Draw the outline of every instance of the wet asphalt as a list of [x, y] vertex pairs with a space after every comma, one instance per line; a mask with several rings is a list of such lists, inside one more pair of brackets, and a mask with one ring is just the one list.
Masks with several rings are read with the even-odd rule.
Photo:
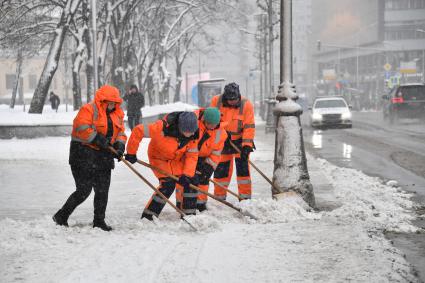
[[[414, 212], [418, 218], [414, 224], [425, 229], [425, 121], [418, 119], [403, 119], [394, 125], [384, 121], [380, 112], [353, 112], [353, 128], [349, 129], [336, 128], [320, 129], [314, 129], [309, 126], [308, 111], [302, 117], [304, 139], [306, 150], [315, 157], [323, 158], [336, 165], [360, 170], [370, 176], [380, 177], [384, 182], [395, 180], [401, 188], [413, 194], [413, 199], [417, 205]], [[413, 266], [420, 280], [425, 283], [425, 233], [410, 234], [402, 233], [386, 233], [387, 238], [391, 240], [394, 245], [405, 253], [407, 259]]]

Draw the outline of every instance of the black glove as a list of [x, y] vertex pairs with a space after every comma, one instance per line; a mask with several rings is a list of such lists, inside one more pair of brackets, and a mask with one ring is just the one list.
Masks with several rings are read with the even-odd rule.
[[252, 147], [246, 145], [244, 146], [243, 146], [240, 154], [240, 158], [243, 160], [248, 160], [249, 154], [254, 151], [253, 150]]
[[108, 140], [104, 135], [97, 133], [93, 141], [93, 143], [99, 147], [100, 148], [105, 150], [108, 149], [109, 145], [109, 141]]
[[119, 160], [122, 158], [125, 150], [125, 145], [123, 143], [119, 142], [115, 142], [113, 145], [113, 148], [116, 150], [117, 154], [115, 157], [116, 158]]
[[125, 156], [125, 160], [126, 160], [133, 164], [137, 162], [137, 160], [138, 160], [136, 155], [128, 154], [128, 152]]
[[199, 170], [201, 174], [200, 175], [200, 182], [206, 183], [211, 177], [214, 171], [214, 169], [210, 164], [203, 162], [200, 167]]
[[188, 188], [191, 182], [191, 178], [185, 175], [181, 175], [179, 178], [178, 183], [184, 188]]
[[191, 178], [191, 181], [189, 182], [195, 186], [198, 186], [200, 183], [200, 177], [201, 179], [200, 175], [196, 174]]

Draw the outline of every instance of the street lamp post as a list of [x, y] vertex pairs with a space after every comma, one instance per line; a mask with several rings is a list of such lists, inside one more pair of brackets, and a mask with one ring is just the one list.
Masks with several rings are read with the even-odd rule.
[[273, 114], [277, 116], [276, 137], [273, 182], [275, 189], [272, 188], [272, 194], [275, 199], [279, 199], [291, 196], [300, 196], [311, 207], [315, 207], [315, 199], [307, 168], [307, 162], [305, 153], [303, 137], [300, 119], [302, 112], [302, 107], [296, 101], [298, 97], [295, 91], [295, 87], [292, 83], [293, 79], [292, 40], [292, 0], [281, 0], [281, 24], [280, 31], [281, 35], [280, 40], [280, 84], [276, 100], [279, 102], [273, 110]]
[[[422, 72], [424, 83], [425, 81], [425, 47], [422, 51]], [[425, 33], [425, 30], [421, 29], [417, 29], [416, 31], [418, 32]]]
[[96, 0], [92, 0], [91, 3], [91, 8], [92, 28], [92, 41], [93, 47], [92, 45], [93, 63], [93, 75], [94, 77], [93, 82], [94, 86], [94, 90], [93, 97], [98, 87], [98, 75], [97, 54], [97, 48], [96, 50], [97, 42], [97, 33], [96, 12]]

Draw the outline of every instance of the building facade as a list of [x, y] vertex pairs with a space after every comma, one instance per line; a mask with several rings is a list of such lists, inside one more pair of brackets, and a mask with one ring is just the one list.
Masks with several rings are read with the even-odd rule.
[[356, 109], [379, 108], [381, 95], [386, 93], [395, 83], [423, 82], [425, 78], [425, 0], [361, 0], [357, 1], [341, 0], [318, 0], [313, 2], [312, 11], [314, 24], [311, 39], [313, 45], [311, 52], [315, 70], [313, 77], [316, 87], [315, 95], [322, 94], [328, 95], [337, 94], [345, 95]]

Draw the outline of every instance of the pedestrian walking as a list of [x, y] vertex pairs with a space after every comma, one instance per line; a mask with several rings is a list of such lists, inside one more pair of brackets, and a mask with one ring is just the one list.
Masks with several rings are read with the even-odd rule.
[[127, 103], [127, 108], [128, 124], [131, 130], [140, 123], [140, 120], [142, 116], [141, 108], [145, 106], [145, 102], [144, 95], [140, 92], [139, 91], [137, 86], [132, 84], [129, 90], [129, 91], [123, 98]]
[[57, 112], [58, 112], [58, 110], [60, 103], [60, 99], [58, 95], [57, 95], [52, 91], [51, 90], [49, 100], [51, 104], [51, 108]]

